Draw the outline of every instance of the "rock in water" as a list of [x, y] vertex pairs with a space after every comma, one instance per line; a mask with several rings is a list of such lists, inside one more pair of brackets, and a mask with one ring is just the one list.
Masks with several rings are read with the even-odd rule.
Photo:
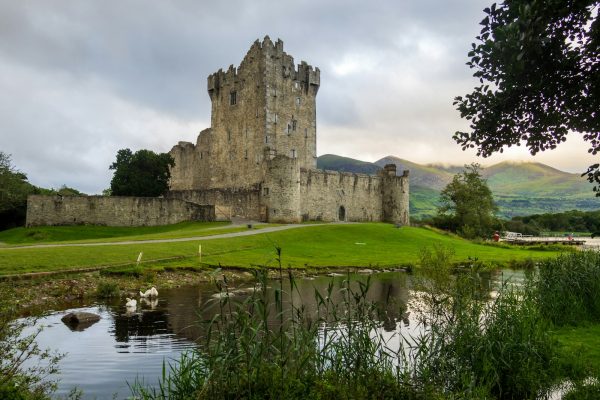
[[100, 316], [96, 314], [87, 312], [73, 312], [67, 314], [60, 319], [66, 325], [73, 331], [82, 331], [86, 329], [94, 324], [100, 320]]

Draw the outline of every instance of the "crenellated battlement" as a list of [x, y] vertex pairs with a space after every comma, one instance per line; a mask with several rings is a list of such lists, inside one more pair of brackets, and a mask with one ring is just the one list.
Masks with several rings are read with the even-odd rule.
[[284, 51], [283, 41], [279, 38], [274, 44], [267, 34], [262, 42], [257, 39], [252, 45], [237, 69], [233, 64], [224, 72], [222, 68], [207, 77], [207, 89], [209, 94], [212, 99], [219, 90], [226, 86], [230, 86], [238, 82], [240, 78], [248, 69], [253, 68], [258, 72], [265, 69], [265, 64], [277, 64], [279, 71], [284, 79], [288, 79], [295, 82], [301, 83], [307, 93], [311, 87], [318, 90], [320, 83], [320, 72], [319, 68], [310, 65], [304, 61], [297, 65], [294, 64], [294, 58]]

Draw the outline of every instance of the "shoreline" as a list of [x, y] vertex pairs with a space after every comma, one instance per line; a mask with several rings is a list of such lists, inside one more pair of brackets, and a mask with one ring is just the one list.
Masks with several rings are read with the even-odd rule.
[[[101, 299], [97, 294], [97, 288], [100, 283], [105, 283], [117, 285], [119, 292], [118, 298], [133, 297], [137, 298], [139, 290], [155, 285], [159, 290], [169, 288], [176, 288], [181, 286], [208, 283], [224, 276], [233, 286], [238, 282], [246, 282], [254, 279], [253, 270], [233, 267], [217, 267], [203, 270], [191, 270], [183, 268], [171, 270], [156, 271], [148, 270], [137, 276], [129, 274], [121, 274], [101, 275], [100, 270], [72, 272], [59, 274], [51, 274], [39, 273], [35, 276], [20, 277], [16, 275], [9, 279], [0, 280], [0, 290], [5, 291], [9, 290], [14, 298], [17, 312], [21, 317], [40, 315], [49, 310], [61, 304], [78, 300]], [[383, 272], [407, 272], [407, 268], [397, 267], [320, 267], [315, 269], [297, 268], [283, 268], [283, 273], [287, 275], [287, 270], [292, 270], [295, 276], [299, 277], [316, 275], [343, 274], [350, 272], [365, 274]], [[276, 280], [279, 276], [279, 267], [265, 267], [268, 271], [269, 277]]]

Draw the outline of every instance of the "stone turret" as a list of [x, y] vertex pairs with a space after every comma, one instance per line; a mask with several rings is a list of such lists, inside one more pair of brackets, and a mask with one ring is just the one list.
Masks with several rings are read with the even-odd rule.
[[286, 223], [296, 223], [301, 222], [300, 203], [300, 170], [297, 159], [279, 155], [266, 162], [266, 179], [262, 188], [262, 199], [267, 208], [267, 217], [269, 222]]
[[380, 173], [382, 180], [382, 221], [387, 222], [404, 225], [409, 225], [410, 221], [408, 209], [409, 199], [409, 183], [408, 179], [409, 171], [405, 169], [402, 176], [396, 176], [397, 168], [395, 164], [387, 164]]

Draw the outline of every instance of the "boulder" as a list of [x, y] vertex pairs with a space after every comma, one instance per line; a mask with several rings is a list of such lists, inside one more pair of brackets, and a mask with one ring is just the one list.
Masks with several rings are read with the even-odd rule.
[[82, 331], [86, 329], [94, 324], [100, 320], [100, 316], [96, 314], [87, 312], [71, 312], [62, 317], [61, 321], [66, 325], [73, 331]]

